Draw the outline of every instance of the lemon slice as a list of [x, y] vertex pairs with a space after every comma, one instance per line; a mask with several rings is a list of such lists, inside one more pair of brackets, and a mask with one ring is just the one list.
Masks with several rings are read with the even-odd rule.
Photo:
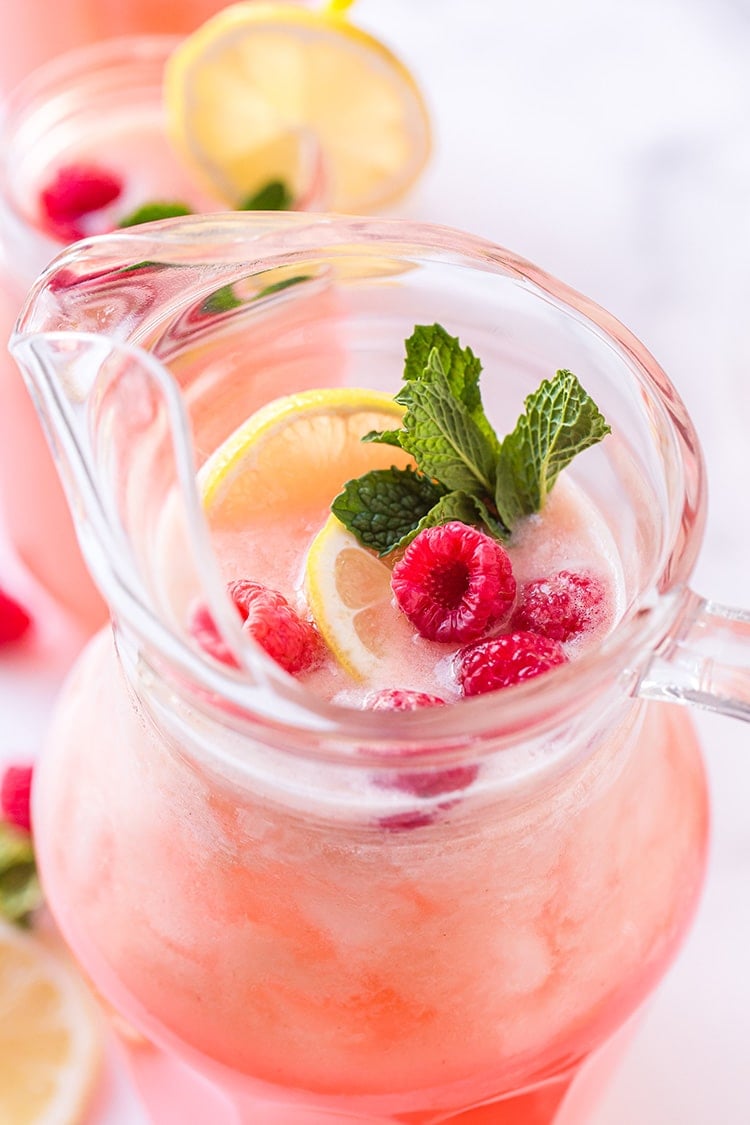
[[294, 4], [253, 2], [237, 4], [221, 11], [178, 46], [167, 63], [164, 86], [167, 126], [171, 141], [206, 187], [234, 207], [272, 181], [283, 180], [299, 202], [310, 196], [317, 178], [322, 182], [315, 204], [335, 211], [366, 212], [402, 194], [418, 176], [430, 153], [428, 114], [414, 78], [382, 43], [349, 23], [336, 9], [312, 10]]
[[79, 1122], [97, 1072], [100, 1054], [99, 1036], [94, 1005], [83, 985], [67, 962], [36, 939], [0, 922], [0, 1122], [16, 1125], [75, 1125]]
[[360, 545], [335, 516], [331, 516], [313, 541], [306, 560], [305, 585], [310, 610], [321, 634], [340, 665], [357, 681], [372, 680], [384, 658], [392, 652], [392, 627], [398, 624], [397, 614], [392, 605], [391, 569], [372, 553]]
[[404, 410], [384, 393], [358, 388], [321, 388], [273, 400], [243, 423], [203, 465], [198, 480], [203, 502], [212, 529], [241, 529], [270, 514], [279, 519], [298, 511], [317, 508], [325, 511], [347, 480], [375, 468], [413, 464], [409, 455], [390, 446], [362, 443], [361, 438], [372, 429], [394, 428]]

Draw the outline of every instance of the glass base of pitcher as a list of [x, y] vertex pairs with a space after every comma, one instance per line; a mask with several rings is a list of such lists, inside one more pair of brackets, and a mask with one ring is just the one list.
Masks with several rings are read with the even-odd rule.
[[636, 1018], [631, 1020], [601, 1047], [576, 1067], [530, 1090], [489, 1103], [459, 1110], [409, 1112], [392, 1116], [373, 1115], [339, 1108], [305, 1105], [295, 1093], [289, 1101], [272, 1102], [215, 1084], [184, 1062], [138, 1039], [123, 1038], [120, 1044], [130, 1073], [149, 1120], [154, 1125], [188, 1125], [211, 1121], [211, 1125], [307, 1125], [586, 1125], [603, 1096], [612, 1077], [623, 1058], [640, 1020]]

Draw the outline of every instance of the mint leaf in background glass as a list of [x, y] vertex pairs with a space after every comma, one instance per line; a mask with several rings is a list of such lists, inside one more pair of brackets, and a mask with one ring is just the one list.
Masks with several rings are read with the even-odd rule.
[[14, 923], [24, 925], [28, 922], [31, 913], [41, 905], [42, 895], [37, 875], [31, 836], [4, 823], [0, 823], [0, 916]]
[[266, 286], [257, 293], [256, 299], [260, 299], [282, 291], [310, 279], [314, 275], [308, 274], [303, 275], [298, 275], [282, 279]]
[[287, 210], [291, 209], [294, 201], [293, 195], [285, 183], [280, 180], [272, 180], [262, 187], [256, 192], [249, 195], [237, 206], [236, 210], [259, 210], [268, 211]]
[[611, 430], [594, 402], [583, 388], [575, 375], [568, 370], [559, 370], [553, 379], [543, 381], [539, 388], [525, 399], [525, 411], [518, 420], [515, 429], [502, 442], [496, 472], [495, 504], [502, 521], [510, 528], [520, 519], [541, 509], [560, 472], [581, 452], [602, 440]]
[[186, 216], [193, 213], [190, 207], [180, 202], [157, 201], [144, 204], [119, 220], [117, 226], [121, 229], [169, 218]]
[[399, 545], [436, 504], [445, 490], [411, 468], [394, 468], [373, 470], [346, 483], [343, 490], [334, 500], [331, 507], [333, 513], [347, 529], [351, 531], [362, 544], [384, 555]]
[[242, 306], [243, 301], [236, 296], [233, 285], [229, 284], [222, 287], [206, 297], [200, 307], [200, 312], [206, 315], [219, 314]]

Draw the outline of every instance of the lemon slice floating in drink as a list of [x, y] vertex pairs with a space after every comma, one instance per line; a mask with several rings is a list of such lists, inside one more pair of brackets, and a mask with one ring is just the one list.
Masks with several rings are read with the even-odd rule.
[[429, 156], [430, 136], [427, 112], [415, 80], [405, 66], [380, 41], [348, 22], [340, 2], [316, 11], [290, 3], [247, 2], [234, 5], [216, 15], [178, 46], [166, 67], [165, 84], [167, 127], [172, 142], [207, 188], [236, 208], [271, 182], [283, 182], [298, 203], [312, 195], [315, 204], [336, 211], [367, 212], [402, 194], [416, 179]]
[[302, 512], [319, 521], [320, 530], [314, 537], [306, 561], [305, 590], [310, 611], [332, 654], [350, 675], [360, 680], [371, 674], [384, 655], [383, 646], [391, 643], [390, 618], [401, 626], [400, 616], [391, 607], [390, 568], [358, 543], [335, 517], [328, 515], [330, 504], [348, 479], [373, 469], [414, 463], [407, 453], [389, 446], [363, 443], [360, 438], [370, 430], [394, 428], [404, 411], [389, 395], [356, 388], [315, 389], [277, 399], [253, 414], [208, 460], [198, 476], [203, 502], [211, 530], [224, 535], [242, 534], [243, 528], [264, 523], [270, 516], [282, 522]]
[[94, 1004], [74, 971], [65, 960], [37, 939], [0, 922], [0, 1117], [0, 1121], [21, 1125], [75, 1125], [79, 1122], [98, 1070], [100, 1045]]
[[360, 440], [369, 430], [389, 428], [403, 416], [403, 410], [390, 396], [369, 390], [342, 387], [313, 389], [275, 399], [251, 415], [205, 463], [198, 477], [203, 501], [211, 526], [246, 526], [268, 514], [287, 515], [315, 505], [325, 510], [347, 480], [373, 468], [412, 463], [408, 455], [391, 447], [365, 444]]

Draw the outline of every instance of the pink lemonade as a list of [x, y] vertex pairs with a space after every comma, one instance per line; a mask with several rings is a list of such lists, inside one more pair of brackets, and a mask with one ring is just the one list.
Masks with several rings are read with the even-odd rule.
[[[689, 421], [662, 410], [662, 375], [645, 352], [637, 379], [630, 368], [635, 345], [613, 321], [517, 259], [455, 232], [361, 219], [317, 222], [296, 215], [264, 233], [262, 217], [225, 216], [136, 231], [65, 256], [45, 282], [21, 322], [34, 354], [19, 353], [55, 437], [77, 436], [78, 454], [65, 444], [64, 469], [90, 523], [90, 563], [114, 608], [114, 638], [103, 630], [83, 652], [61, 697], [35, 785], [34, 816], [45, 892], [66, 939], [99, 993], [135, 1033], [129, 1050], [137, 1080], [158, 1125], [213, 1121], [220, 1125], [445, 1125], [583, 1125], [621, 1036], [674, 957], [694, 913], [705, 869], [708, 823], [705, 773], [687, 712], [639, 699], [632, 671], [663, 634], [654, 607], [691, 565], [702, 498]], [[353, 678], [330, 648], [318, 665], [291, 677], [246, 636], [225, 593], [226, 582], [243, 578], [279, 590], [301, 620], [325, 624], [311, 603], [310, 557], [346, 477], [399, 456], [386, 445], [323, 443], [312, 460], [303, 440], [290, 442], [282, 463], [299, 487], [275, 505], [276, 475], [263, 487], [249, 475], [242, 504], [219, 507], [215, 467], [259, 408], [275, 410], [280, 398], [396, 392], [412, 325], [438, 320], [481, 356], [487, 417], [499, 435], [510, 432], [525, 396], [565, 362], [606, 413], [613, 432], [563, 472], [540, 513], [521, 521], [506, 544], [520, 599], [490, 636], [511, 626], [529, 583], [567, 571], [597, 579], [598, 613], [560, 644], [568, 660], [526, 682], [462, 700], [455, 673], [459, 645], [418, 637], [389, 600], [381, 613], [385, 650], [365, 679]], [[384, 688], [428, 692], [446, 701], [408, 714], [370, 710], [371, 693]], [[204, 601], [236, 661], [214, 659], [190, 624], [196, 598]], [[58, 417], [58, 387], [66, 388], [72, 409]], [[251, 430], [258, 460], [270, 429]], [[149, 354], [119, 348], [116, 341], [141, 344]], [[44, 337], [64, 325], [85, 333]], [[89, 334], [107, 314], [106, 334]]]

